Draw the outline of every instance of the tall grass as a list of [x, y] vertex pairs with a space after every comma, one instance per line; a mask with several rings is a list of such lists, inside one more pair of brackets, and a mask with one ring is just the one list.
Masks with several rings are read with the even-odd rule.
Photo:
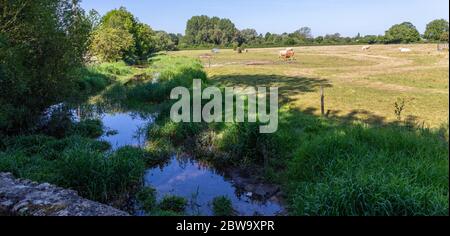
[[7, 143], [6, 148], [0, 151], [0, 172], [12, 172], [16, 177], [29, 179], [40, 182], [48, 182], [59, 186], [76, 190], [83, 197], [107, 203], [125, 200], [132, 191], [141, 183], [145, 168], [144, 151], [126, 146], [113, 153], [107, 152], [110, 144], [79, 136], [71, 136], [61, 139], [40, 135], [10, 137]]

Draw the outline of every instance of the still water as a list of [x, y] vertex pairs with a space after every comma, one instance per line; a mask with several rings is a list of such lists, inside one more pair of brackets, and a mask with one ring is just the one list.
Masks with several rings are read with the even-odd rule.
[[[174, 156], [167, 164], [161, 167], [153, 168], [146, 171], [144, 179], [144, 185], [151, 186], [157, 190], [159, 200], [167, 195], [175, 195], [185, 197], [188, 201], [187, 213], [190, 215], [213, 215], [211, 202], [215, 197], [222, 196], [226, 196], [232, 201], [233, 207], [238, 215], [277, 215], [284, 210], [277, 201], [271, 200], [254, 200], [255, 195], [236, 186], [235, 182], [224, 174], [219, 172], [212, 167], [206, 164], [185, 156]], [[154, 123], [155, 119], [155, 114], [142, 114], [131, 112], [118, 112], [95, 110], [87, 113], [79, 111], [79, 117], [97, 118], [102, 120], [104, 126], [107, 131], [100, 139], [109, 142], [114, 150], [127, 145], [139, 147], [143, 147], [147, 140], [152, 138], [146, 136], [145, 128]], [[143, 212], [137, 212], [138, 216]]]

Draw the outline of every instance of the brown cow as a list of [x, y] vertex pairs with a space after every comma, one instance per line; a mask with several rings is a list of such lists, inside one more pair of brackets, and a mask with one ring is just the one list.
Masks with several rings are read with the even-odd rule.
[[288, 48], [285, 50], [283, 50], [279, 52], [279, 58], [281, 58], [285, 60], [286, 60], [290, 59], [295, 60], [295, 53], [293, 49], [292, 48]]

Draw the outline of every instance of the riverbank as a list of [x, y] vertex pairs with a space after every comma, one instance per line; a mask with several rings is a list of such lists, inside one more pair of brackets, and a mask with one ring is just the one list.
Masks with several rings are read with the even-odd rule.
[[[288, 215], [448, 215], [448, 129], [428, 128], [402, 121], [378, 125], [339, 119], [335, 117], [318, 117], [297, 108], [285, 100], [281, 101], [279, 116], [279, 130], [273, 134], [259, 134], [259, 123], [175, 123], [168, 118], [172, 102], [168, 99], [171, 89], [177, 86], [192, 88], [192, 79], [201, 79], [204, 84], [210, 83], [199, 60], [161, 54], [144, 67], [130, 67], [124, 64], [104, 64], [93, 67], [89, 71], [105, 76], [110, 82], [80, 105], [72, 106], [61, 116], [54, 116], [38, 133], [2, 138], [0, 145], [0, 171], [12, 172], [15, 177], [26, 178], [40, 182], [47, 182], [78, 191], [81, 196], [115, 206], [133, 213], [137, 207], [140, 215], [216, 215], [220, 205], [227, 210], [225, 214], [251, 215], [256, 214], [277, 215], [286, 208]], [[71, 114], [76, 113], [76, 119], [66, 119], [67, 111]], [[195, 212], [191, 208], [196, 207], [202, 210]]]

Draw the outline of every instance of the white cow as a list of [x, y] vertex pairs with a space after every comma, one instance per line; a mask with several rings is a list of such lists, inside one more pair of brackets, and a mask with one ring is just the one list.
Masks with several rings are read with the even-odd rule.
[[400, 52], [411, 52], [411, 49], [409, 48], [399, 48]]

